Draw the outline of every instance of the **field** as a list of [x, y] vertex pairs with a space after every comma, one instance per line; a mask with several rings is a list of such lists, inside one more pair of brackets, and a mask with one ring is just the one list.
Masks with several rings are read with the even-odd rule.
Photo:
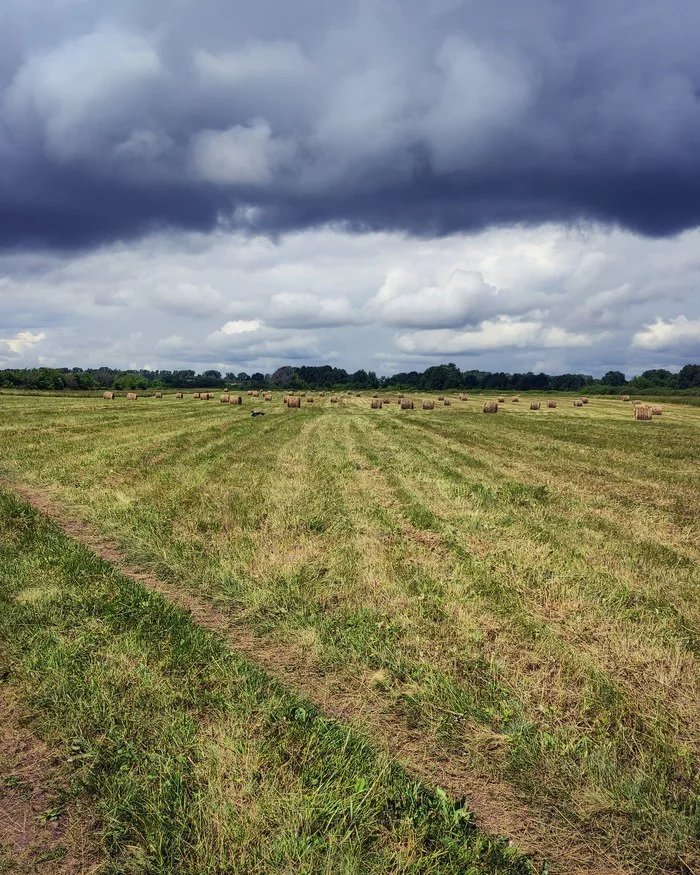
[[[246, 398], [242, 407], [192, 400], [0, 395], [0, 710], [9, 715], [0, 738], [0, 872], [455, 873], [700, 872], [700, 407], [668, 403], [651, 422], [634, 422], [630, 403], [598, 396], [581, 409], [562, 396], [556, 409], [529, 410], [528, 396], [490, 416], [480, 413], [484, 398], [410, 411], [369, 409], [369, 397], [322, 398], [288, 411], [277, 392], [272, 402]], [[24, 806], [42, 807], [33, 840], [52, 861], [44, 871], [2, 825]], [[22, 749], [34, 750], [46, 786], [40, 793], [22, 771]], [[89, 846], [80, 845], [81, 824], [91, 824]], [[253, 402], [267, 416], [251, 418]]]

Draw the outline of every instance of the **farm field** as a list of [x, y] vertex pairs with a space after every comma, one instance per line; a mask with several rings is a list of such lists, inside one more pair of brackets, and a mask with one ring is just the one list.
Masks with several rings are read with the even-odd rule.
[[[700, 407], [668, 403], [651, 422], [634, 422], [631, 403], [596, 396], [582, 409], [561, 395], [556, 409], [530, 410], [527, 393], [492, 416], [480, 413], [486, 395], [425, 410], [400, 410], [394, 393], [391, 405], [371, 411], [368, 396], [319, 397], [297, 410], [245, 396], [241, 407], [166, 395], [162, 399], [0, 395], [0, 678], [0, 690], [51, 750], [73, 752], [57, 771], [98, 825], [88, 859], [105, 860], [106, 872], [324, 872], [333, 873], [700, 872]], [[27, 504], [28, 499], [62, 523], [68, 535]], [[510, 847], [488, 838], [498, 833], [512, 841]], [[93, 545], [108, 563], [77, 542]]]

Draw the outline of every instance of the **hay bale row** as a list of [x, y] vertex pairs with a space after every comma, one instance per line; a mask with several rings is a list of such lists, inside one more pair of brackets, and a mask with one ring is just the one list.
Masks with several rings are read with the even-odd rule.
[[220, 397], [220, 402], [223, 403], [228, 403], [229, 401], [230, 396], [227, 394], [221, 394]]
[[486, 401], [483, 406], [483, 413], [498, 413], [498, 403], [494, 401]]
[[427, 410], [433, 410], [435, 406], [433, 401], [431, 400], [429, 401], [424, 401], [422, 405], [422, 409]]
[[230, 394], [228, 403], [230, 404], [237, 405], [241, 405], [242, 403], [242, 397], [239, 395], [231, 395]]
[[137, 394], [133, 392], [129, 392], [127, 395], [127, 400], [129, 400], [133, 401], [137, 400]]
[[373, 397], [371, 401], [371, 409], [381, 409], [383, 404], [383, 402], [379, 399], [377, 397]]
[[103, 399], [106, 400], [114, 400], [115, 396], [115, 392], [105, 391], [103, 394]]
[[634, 407], [634, 416], [635, 420], [652, 420], [652, 407], [645, 405], [641, 404]]
[[200, 399], [200, 393], [193, 393], [193, 399]]

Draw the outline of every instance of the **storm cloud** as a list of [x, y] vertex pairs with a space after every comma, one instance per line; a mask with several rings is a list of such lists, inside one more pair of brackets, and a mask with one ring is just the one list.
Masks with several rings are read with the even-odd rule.
[[[653, 236], [669, 235], [700, 224], [700, 4], [693, 0], [662, 4], [655, 0], [493, 0], [489, 3], [454, 0], [360, 0], [356, 2], [183, 0], [175, 5], [146, 0], [53, 0], [5, 0], [0, 18], [0, 247], [84, 249], [171, 228], [204, 233], [215, 228], [270, 235], [326, 225], [351, 231], [400, 231], [427, 238], [498, 225], [598, 222]], [[451, 330], [452, 321], [474, 325], [500, 314], [492, 305], [495, 289], [481, 288], [479, 277], [454, 276], [426, 293], [441, 302], [422, 325], [433, 330]], [[640, 334], [636, 346], [656, 350], [675, 336], [695, 337], [696, 327], [675, 323]], [[396, 301], [419, 293], [398, 289], [371, 304], [385, 322], [410, 330]], [[279, 301], [280, 326], [308, 308], [310, 299], [298, 288]], [[317, 325], [358, 321], [347, 302], [325, 302]], [[530, 336], [552, 342], [531, 319]], [[416, 351], [425, 344], [404, 339], [402, 348]], [[450, 347], [458, 348], [466, 337], [450, 334]], [[184, 290], [179, 306], [190, 307]]]

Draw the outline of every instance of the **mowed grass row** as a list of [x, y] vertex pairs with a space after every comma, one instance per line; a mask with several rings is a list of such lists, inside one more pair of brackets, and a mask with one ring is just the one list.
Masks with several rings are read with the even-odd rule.
[[388, 720], [422, 734], [430, 747], [468, 780], [505, 781], [532, 811], [542, 833], [573, 826], [617, 860], [647, 871], [679, 869], [698, 855], [698, 642], [700, 638], [698, 558], [700, 411], [665, 405], [662, 420], [634, 423], [630, 407], [616, 399], [592, 399], [589, 407], [530, 411], [523, 397], [495, 417], [480, 414], [482, 399], [429, 411], [369, 410], [367, 397], [285, 411], [280, 400], [260, 407], [272, 414], [256, 420], [217, 403], [150, 399], [135, 403], [45, 398], [2, 398], [2, 465], [9, 477], [43, 487], [120, 543], [129, 556], [170, 581], [216, 600], [222, 611], [269, 643], [282, 647], [300, 665], [334, 676], [359, 714], [367, 711], [367, 699]]
[[[443, 791], [428, 791], [358, 737], [271, 681], [257, 667], [231, 654], [217, 638], [194, 625], [186, 613], [118, 573], [10, 493], [0, 489], [0, 675], [31, 716], [31, 728], [63, 758], [64, 791], [50, 815], [58, 817], [73, 798], [90, 804], [98, 825], [95, 856], [103, 873], [361, 873], [526, 873], [534, 870], [515, 851], [478, 833], [464, 804], [451, 802]], [[0, 849], [8, 872], [12, 872], [12, 849]], [[14, 786], [11, 774], [3, 775], [3, 786]], [[50, 860], [61, 860], [57, 848]]]

